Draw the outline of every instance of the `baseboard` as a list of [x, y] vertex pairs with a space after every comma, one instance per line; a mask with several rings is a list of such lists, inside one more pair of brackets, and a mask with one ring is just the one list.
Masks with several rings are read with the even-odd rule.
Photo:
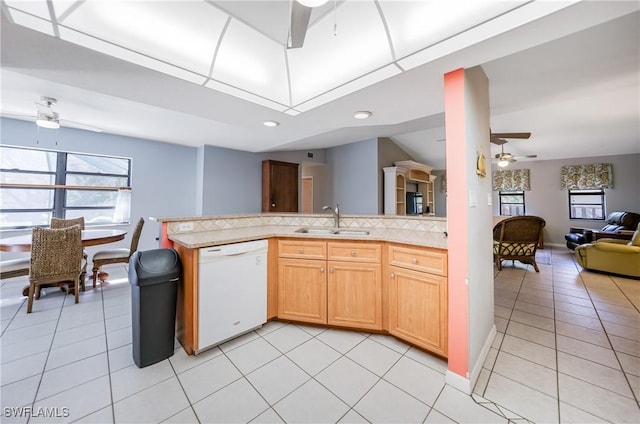
[[566, 244], [562, 243], [551, 243], [545, 242], [544, 245], [547, 246], [555, 247], [560, 248], [565, 248], [568, 250], [569, 250], [566, 246]]
[[474, 365], [471, 369], [470, 377], [471, 383], [471, 391], [473, 388], [478, 379], [490, 350], [493, 344], [493, 342], [497, 334], [497, 330], [495, 324], [494, 324], [490, 330], [490, 332], [486, 339], [484, 344], [478, 357]]
[[445, 378], [446, 383], [455, 388], [469, 395], [471, 395], [473, 389], [478, 379], [484, 363], [493, 344], [497, 331], [495, 325], [493, 325], [488, 336], [487, 337], [479, 355], [470, 373], [467, 373], [468, 379], [451, 371], [447, 370]]

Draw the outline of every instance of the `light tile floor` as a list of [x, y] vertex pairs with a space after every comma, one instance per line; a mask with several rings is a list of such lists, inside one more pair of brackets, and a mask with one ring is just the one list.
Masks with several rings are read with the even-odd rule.
[[640, 293], [640, 281], [632, 279], [586, 271], [576, 264], [572, 252], [561, 247], [542, 250], [539, 256], [545, 264], [539, 264], [540, 273], [533, 272], [532, 267], [506, 261], [502, 271], [495, 274], [495, 321], [498, 333], [473, 392], [536, 423], [558, 423], [640, 422]]
[[[111, 281], [102, 288], [83, 293], [79, 305], [55, 288], [34, 304], [34, 313], [27, 315], [25, 299], [18, 296], [26, 278], [4, 279], [0, 293], [1, 355], [0, 359], [2, 422], [162, 423], [261, 422], [499, 423], [532, 422], [638, 422], [640, 415], [637, 400], [640, 393], [640, 282], [579, 271], [568, 252], [547, 249], [552, 265], [540, 265], [540, 275], [523, 266], [507, 266], [495, 276], [496, 325], [499, 331], [472, 398], [445, 384], [446, 362], [388, 336], [272, 322], [255, 331], [191, 358], [178, 345], [172, 358], [139, 370], [134, 364], [131, 351], [131, 305], [126, 266], [110, 266]], [[29, 418], [21, 406], [32, 407]]]

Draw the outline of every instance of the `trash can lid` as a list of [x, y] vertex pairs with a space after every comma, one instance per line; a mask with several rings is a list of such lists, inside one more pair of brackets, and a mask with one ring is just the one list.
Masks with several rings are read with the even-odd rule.
[[173, 248], [167, 249], [158, 249], [146, 251], [138, 251], [134, 253], [130, 259], [130, 283], [142, 286], [156, 284], [176, 279], [180, 276], [181, 266], [177, 252]]

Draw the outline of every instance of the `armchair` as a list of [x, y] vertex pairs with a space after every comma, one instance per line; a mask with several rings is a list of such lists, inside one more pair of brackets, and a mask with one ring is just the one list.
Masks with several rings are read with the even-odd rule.
[[516, 216], [502, 220], [494, 226], [493, 235], [493, 245], [494, 261], [498, 270], [502, 270], [502, 260], [517, 260], [523, 263], [531, 264], [534, 268], [536, 272], [539, 272], [535, 257], [541, 234], [546, 223], [544, 219], [536, 216]]
[[633, 232], [640, 221], [640, 214], [629, 212], [613, 212], [607, 216], [607, 224], [601, 230], [573, 227], [570, 228], [570, 233], [565, 235], [566, 244], [569, 249], [575, 250], [577, 246], [587, 243], [591, 243], [602, 238], [612, 238], [624, 240], [630, 240]]
[[575, 255], [578, 262], [583, 268], [607, 272], [640, 278], [640, 224], [635, 232], [631, 241], [615, 239], [601, 239], [594, 243], [585, 244], [578, 246], [575, 250]]

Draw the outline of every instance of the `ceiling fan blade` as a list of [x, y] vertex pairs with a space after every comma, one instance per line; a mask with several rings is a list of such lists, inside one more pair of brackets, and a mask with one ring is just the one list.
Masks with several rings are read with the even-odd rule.
[[307, 31], [312, 8], [305, 6], [294, 0], [292, 0], [290, 26], [287, 47], [288, 49], [297, 48], [302, 48]]
[[100, 128], [85, 124], [77, 122], [66, 120], [60, 120], [60, 125], [66, 127], [85, 130], [96, 132], [102, 132], [104, 131]]
[[513, 157], [520, 158], [537, 158], [537, 155], [533, 154], [531, 155], [517, 155]]
[[494, 137], [504, 139], [510, 138], [519, 139], [529, 139], [532, 133], [528, 132], [513, 132], [511, 133], [491, 133], [491, 137], [493, 138]]

